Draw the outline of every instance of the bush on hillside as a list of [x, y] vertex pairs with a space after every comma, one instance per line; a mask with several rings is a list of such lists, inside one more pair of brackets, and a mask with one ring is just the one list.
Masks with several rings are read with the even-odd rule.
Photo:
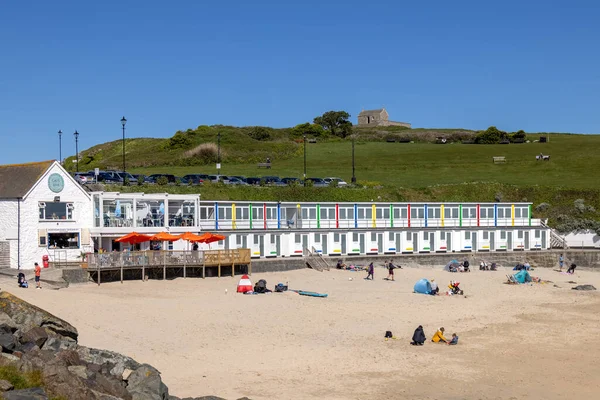
[[180, 131], [178, 131], [175, 135], [168, 140], [166, 148], [171, 149], [176, 149], [185, 148], [189, 147], [192, 143], [192, 142], [188, 134]]
[[538, 212], [544, 212], [550, 208], [550, 204], [545, 202], [541, 203], [536, 206], [535, 207], [535, 211]]
[[315, 124], [307, 123], [296, 125], [292, 130], [292, 136], [296, 138], [301, 138], [305, 135], [312, 137], [318, 138], [324, 136], [326, 133], [322, 126]]
[[213, 143], [204, 143], [184, 152], [184, 157], [189, 159], [193, 159], [194, 163], [192, 164], [208, 164], [215, 163], [217, 159], [218, 152], [218, 148], [217, 144]]
[[508, 138], [507, 132], [501, 131], [494, 126], [491, 126], [486, 130], [477, 134], [475, 138], [475, 143], [480, 144], [494, 144], [501, 143], [499, 142]]
[[249, 136], [254, 139], [257, 140], [261, 141], [270, 140], [271, 138], [270, 130], [273, 128], [269, 128], [258, 126], [254, 127], [252, 127], [249, 133]]
[[560, 215], [556, 218], [557, 223], [555, 229], [561, 233], [566, 233], [578, 231], [593, 231], [596, 233], [600, 233], [600, 222], [592, 219], [580, 218], [575, 218], [564, 214]]

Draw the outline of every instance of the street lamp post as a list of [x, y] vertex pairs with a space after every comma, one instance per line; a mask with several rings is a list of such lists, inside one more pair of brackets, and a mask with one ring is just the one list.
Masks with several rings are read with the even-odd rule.
[[220, 144], [221, 136], [220, 131], [217, 135], [218, 142], [218, 146], [217, 163], [216, 167], [217, 169], [217, 175], [221, 174], [220, 173], [221, 164], [220, 151]]
[[352, 184], [356, 184], [355, 167], [355, 136], [353, 133], [352, 138], [352, 175], [351, 182]]
[[122, 128], [122, 151], [123, 171], [123, 185], [127, 184], [126, 183], [126, 174], [125, 153], [125, 127], [127, 120], [124, 116], [123, 116], [121, 120]]
[[59, 141], [59, 162], [62, 166], [62, 130], [60, 130], [58, 131]]
[[306, 186], [306, 147], [307, 137], [305, 134], [303, 137], [303, 144], [304, 162], [304, 172], [303, 176], [304, 180], [304, 186]]
[[76, 129], [76, 131], [74, 133], [76, 148], [76, 171], [79, 172], [78, 163], [79, 159], [78, 150], [78, 138], [79, 134]]

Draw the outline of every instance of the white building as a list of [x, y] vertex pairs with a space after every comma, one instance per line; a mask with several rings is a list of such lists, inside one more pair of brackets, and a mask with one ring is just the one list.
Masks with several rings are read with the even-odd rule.
[[[221, 201], [201, 201], [199, 194], [87, 192], [55, 160], [37, 163], [0, 166], [0, 268], [5, 267], [30, 269], [45, 256], [52, 262], [81, 262], [81, 254], [101, 250], [118, 251], [130, 246], [115, 242], [116, 239], [133, 231], [150, 235], [165, 232], [180, 234], [186, 232], [199, 233], [205, 231], [218, 232], [227, 238], [211, 245], [212, 249], [250, 248], [254, 258], [303, 256], [304, 249], [313, 249], [321, 254], [334, 256], [355, 255], [545, 250], [550, 248], [550, 229], [531, 216], [531, 203], [368, 203]], [[162, 243], [164, 250], [189, 250], [189, 243], [180, 241]], [[140, 250], [150, 250], [151, 242], [135, 246]]]
[[63, 260], [76, 261], [82, 252], [93, 251], [89, 229], [92, 223], [91, 197], [56, 160], [42, 162], [0, 166], [0, 267], [32, 269], [35, 261], [41, 264], [43, 256], [47, 256], [53, 261]]

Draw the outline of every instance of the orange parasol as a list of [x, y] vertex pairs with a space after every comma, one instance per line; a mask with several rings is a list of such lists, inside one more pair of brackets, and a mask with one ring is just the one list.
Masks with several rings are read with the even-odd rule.
[[150, 240], [155, 241], [176, 241], [180, 239], [181, 239], [180, 235], [174, 235], [167, 232], [161, 232], [152, 236], [151, 236]]
[[200, 236], [200, 237], [197, 241], [201, 243], [205, 243], [209, 244], [215, 242], [221, 241], [225, 239], [225, 236], [208, 232], [201, 235]]
[[132, 244], [137, 244], [151, 240], [151, 236], [142, 234], [136, 232], [132, 232], [115, 240], [116, 242]]
[[184, 240], [191, 242], [194, 242], [199, 241], [199, 240], [201, 236], [194, 234], [190, 232], [186, 232], [186, 233], [179, 235], [178, 238]]

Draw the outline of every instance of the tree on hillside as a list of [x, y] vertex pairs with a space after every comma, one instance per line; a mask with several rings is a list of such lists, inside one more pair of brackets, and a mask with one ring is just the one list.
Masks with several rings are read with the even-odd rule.
[[502, 131], [498, 129], [494, 126], [490, 126], [486, 131], [481, 132], [476, 135], [475, 142], [479, 144], [494, 144], [499, 143], [502, 139], [507, 139], [508, 135], [507, 132]]
[[343, 138], [351, 134], [352, 130], [352, 124], [349, 120], [350, 114], [344, 111], [329, 111], [320, 116], [314, 118], [313, 122], [318, 125], [322, 126], [324, 129], [329, 131], [333, 135]]
[[324, 134], [324, 130], [322, 126], [317, 124], [312, 124], [307, 122], [305, 123], [296, 125], [293, 129], [293, 135], [296, 137], [301, 137], [304, 135], [309, 135], [315, 137], [319, 137]]

